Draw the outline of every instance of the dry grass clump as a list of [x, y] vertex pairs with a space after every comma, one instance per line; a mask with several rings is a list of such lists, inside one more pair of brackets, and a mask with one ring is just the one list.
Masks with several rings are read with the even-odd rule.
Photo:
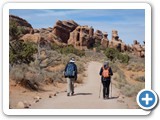
[[138, 76], [134, 79], [137, 81], [141, 82], [145, 82], [145, 76]]
[[139, 84], [141, 83], [135, 85], [127, 84], [122, 88], [122, 92], [125, 96], [129, 97], [136, 96], [140, 90], [144, 89], [144, 84]]
[[145, 70], [145, 59], [143, 58], [137, 57], [133, 55], [130, 55], [130, 59], [131, 58], [128, 65], [127, 66], [127, 70], [130, 71], [137, 72], [141, 71], [144, 72]]
[[[116, 84], [115, 84], [118, 89], [120, 89], [121, 93], [128, 97], [136, 96], [138, 92], [142, 89], [144, 89], [144, 83], [130, 84], [126, 79], [125, 73], [119, 68], [118, 69], [118, 65], [114, 64], [112, 64], [112, 70], [115, 72], [114, 70], [116, 70], [116, 73], [114, 73], [113, 81], [114, 79], [116, 82]], [[143, 81], [145, 79], [144, 76], [140, 76], [136, 77], [133, 73], [131, 76], [131, 79], [135, 78], [136, 79], [138, 80], [136, 81]]]

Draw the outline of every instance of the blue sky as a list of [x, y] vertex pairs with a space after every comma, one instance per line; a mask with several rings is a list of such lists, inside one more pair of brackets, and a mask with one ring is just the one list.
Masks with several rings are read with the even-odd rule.
[[118, 34], [120, 38], [121, 39], [127, 44], [132, 44], [133, 40], [137, 40], [142, 44], [145, 39], [145, 10], [143, 9], [98, 9], [100, 10], [94, 9], [56, 9], [11, 9], [13, 10], [9, 10], [10, 14], [16, 15], [25, 19], [31, 24], [33, 28], [42, 28], [53, 27], [56, 21], [59, 20], [73, 20], [79, 24], [80, 25], [85, 25], [92, 26], [95, 30], [96, 31], [97, 29], [102, 31], [104, 32], [108, 32], [108, 37], [110, 41], [111, 39], [111, 33], [113, 29], [114, 29], [118, 30]]

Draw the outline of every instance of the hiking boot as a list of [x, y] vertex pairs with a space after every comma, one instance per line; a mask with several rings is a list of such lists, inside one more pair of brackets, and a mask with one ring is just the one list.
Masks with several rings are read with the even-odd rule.
[[109, 99], [109, 96], [107, 94], [106, 99]]
[[71, 96], [75, 95], [74, 94], [74, 93], [75, 92], [71, 93]]

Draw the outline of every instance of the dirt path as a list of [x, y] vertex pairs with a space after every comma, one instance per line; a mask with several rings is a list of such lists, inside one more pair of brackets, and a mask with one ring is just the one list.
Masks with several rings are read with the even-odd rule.
[[126, 104], [123, 99], [125, 99], [118, 96], [119, 92], [112, 84], [112, 98], [107, 100], [103, 100], [102, 97], [102, 92], [101, 90], [101, 94], [99, 99], [100, 82], [99, 69], [100, 71], [101, 64], [97, 62], [91, 62], [88, 64], [88, 68], [86, 72], [87, 72], [88, 76], [85, 81], [87, 81], [82, 86], [75, 88], [75, 95], [73, 96], [68, 97], [66, 94], [66, 93], [67, 92], [58, 94], [56, 97], [52, 98], [43, 98], [37, 103], [34, 104], [29, 108], [34, 109], [60, 109], [58, 108], [71, 109], [99, 109], [114, 108], [119, 109], [128, 108], [127, 102]]

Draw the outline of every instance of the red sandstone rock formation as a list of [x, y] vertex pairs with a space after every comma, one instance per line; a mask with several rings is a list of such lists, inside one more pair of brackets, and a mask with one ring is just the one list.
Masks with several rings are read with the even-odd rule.
[[94, 29], [92, 27], [84, 26], [78, 26], [74, 31], [70, 33], [70, 37], [68, 41], [69, 46], [70, 45], [74, 45], [75, 48], [82, 49], [86, 49], [93, 46], [94, 42], [93, 36], [94, 34]]
[[145, 57], [145, 41], [144, 44], [142, 46], [135, 40], [133, 45], [132, 46], [124, 44], [120, 38], [119, 40], [118, 31], [116, 30], [112, 30], [112, 39], [110, 42], [108, 39], [108, 34], [106, 33], [102, 33], [102, 31], [98, 30], [94, 33], [94, 29], [92, 27], [84, 26], [77, 26], [79, 25], [75, 22], [71, 20], [69, 21], [57, 21], [54, 27], [53, 28], [49, 27], [50, 28], [33, 29], [31, 25], [25, 20], [16, 16], [12, 15], [9, 16], [9, 21], [12, 22], [13, 22], [18, 26], [19, 26], [23, 27], [25, 31], [20, 39], [26, 41], [31, 41], [37, 43], [38, 41], [53, 42], [60, 46], [73, 45], [75, 48], [80, 49], [87, 49], [94, 46], [96, 43], [101, 44], [102, 48], [106, 48], [110, 47], [118, 49], [120, 51], [125, 51], [127, 50], [134, 53], [136, 55], [140, 57]]
[[112, 30], [112, 39], [110, 43], [109, 42], [109, 47], [113, 48], [117, 48], [120, 52], [122, 51], [126, 51], [127, 49], [127, 45], [125, 43], [124, 44], [120, 38], [119, 40], [118, 31], [116, 30]]
[[79, 25], [77, 23], [72, 20], [66, 21], [61, 21], [59, 19], [53, 27], [53, 34], [54, 34], [59, 38], [60, 38], [63, 43], [67, 43], [70, 36], [70, 32], [71, 32]]
[[101, 45], [105, 48], [108, 48], [109, 46], [108, 33], [104, 32], [106, 33], [103, 33], [103, 37], [101, 41]]
[[20, 26], [23, 27], [24, 31], [23, 29], [23, 34], [25, 34], [30, 33], [30, 34], [34, 32], [32, 27], [30, 23], [29, 23], [25, 20], [17, 16], [13, 15], [9, 15], [9, 19], [10, 25], [12, 21], [12, 24], [16, 24], [16, 26]]
[[136, 41], [138, 40], [134, 40], [134, 45], [133, 43], [132, 47], [134, 54], [138, 56], [139, 57], [145, 57], [145, 41], [143, 47], [141, 46], [139, 42]]

